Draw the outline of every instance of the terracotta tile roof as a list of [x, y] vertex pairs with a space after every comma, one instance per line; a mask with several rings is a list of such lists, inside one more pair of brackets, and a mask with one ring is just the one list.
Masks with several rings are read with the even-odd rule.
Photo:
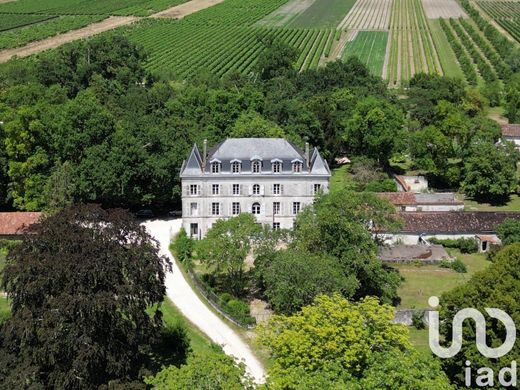
[[520, 137], [520, 124], [507, 124], [501, 126], [502, 130], [502, 135], [506, 137]]
[[0, 212], [0, 235], [19, 235], [23, 234], [23, 231], [31, 225], [37, 222], [41, 215], [41, 212]]
[[406, 182], [403, 176], [401, 175], [395, 175], [394, 177], [398, 183], [403, 189], [403, 190], [407, 192], [410, 191], [410, 187]]
[[482, 241], [485, 241], [493, 243], [499, 243], [500, 241], [498, 238], [492, 235], [476, 235], [476, 237]]
[[449, 212], [400, 212], [399, 215], [403, 222], [402, 233], [415, 233], [419, 234], [424, 233], [428, 234], [431, 233], [439, 234], [443, 233], [450, 234], [464, 233], [469, 234], [483, 234], [495, 232], [496, 226], [500, 224], [507, 218], [517, 219], [520, 220], [520, 212], [474, 212], [453, 211]]
[[414, 193], [408, 192], [387, 192], [385, 193], [377, 193], [378, 197], [385, 199], [389, 201], [395, 205], [416, 205], [416, 198]]

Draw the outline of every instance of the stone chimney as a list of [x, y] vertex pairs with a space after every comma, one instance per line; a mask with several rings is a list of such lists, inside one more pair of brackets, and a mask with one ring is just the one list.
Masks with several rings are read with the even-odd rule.
[[308, 171], [310, 168], [310, 157], [309, 144], [307, 141], [305, 144], [305, 154], [306, 164]]
[[206, 169], [207, 157], [207, 139], [204, 139], [203, 143], [203, 147], [202, 164], [203, 171], [204, 173]]

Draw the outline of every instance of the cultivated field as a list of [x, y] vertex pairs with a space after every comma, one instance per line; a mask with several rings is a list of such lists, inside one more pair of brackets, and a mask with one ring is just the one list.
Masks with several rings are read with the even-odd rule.
[[294, 18], [288, 26], [295, 28], [336, 28], [355, 4], [356, 0], [315, 0], [306, 10]]
[[425, 12], [427, 18], [431, 19], [446, 18], [451, 18], [468, 17], [464, 11], [456, 1], [457, 0], [422, 0]]
[[368, 30], [388, 30], [390, 26], [390, 19], [392, 0], [358, 0], [354, 6], [340, 24], [339, 28], [345, 29]]
[[520, 2], [516, 1], [477, 1], [478, 6], [483, 10], [491, 17], [512, 36], [518, 41], [520, 42]]
[[292, 0], [287, 3], [268, 15], [264, 18], [257, 22], [257, 25], [262, 26], [278, 27], [285, 26], [290, 23], [293, 19], [305, 11], [313, 4], [315, 0]]
[[443, 74], [443, 70], [441, 64], [424, 11], [421, 0], [394, 0], [392, 9], [391, 26], [391, 40], [390, 54], [387, 76], [390, 86], [398, 86], [404, 81], [408, 80], [417, 73], [422, 72]]
[[354, 39], [348, 42], [345, 47], [343, 54], [344, 59], [350, 56], [357, 56], [370, 70], [375, 75], [380, 76], [382, 75], [388, 38], [388, 33], [381, 31], [361, 31], [356, 34], [355, 35]]

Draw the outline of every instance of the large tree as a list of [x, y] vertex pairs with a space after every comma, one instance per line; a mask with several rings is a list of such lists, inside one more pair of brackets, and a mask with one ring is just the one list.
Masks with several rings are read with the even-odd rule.
[[[492, 265], [486, 269], [477, 273], [465, 284], [447, 293], [443, 294], [440, 301], [441, 335], [449, 344], [452, 339], [452, 319], [459, 310], [466, 308], [474, 308], [485, 314], [485, 308], [497, 308], [506, 312], [516, 324], [520, 324], [520, 243], [504, 247], [504, 248], [494, 256]], [[463, 327], [463, 341], [461, 351], [452, 358], [443, 360], [443, 368], [453, 383], [464, 386], [466, 361], [471, 360], [472, 372], [472, 383], [474, 383], [478, 367], [490, 367], [496, 374], [502, 368], [520, 359], [520, 346], [517, 342], [511, 351], [499, 359], [489, 359], [480, 354], [476, 346], [474, 321], [465, 321]], [[486, 316], [486, 345], [495, 347], [501, 345], [505, 338], [505, 328], [500, 322]]]
[[162, 321], [160, 309], [151, 317], [146, 309], [161, 302], [165, 293], [164, 280], [167, 260], [158, 255], [158, 247], [130, 214], [122, 210], [103, 210], [99, 206], [83, 205], [68, 207], [33, 226], [23, 242], [9, 253], [1, 284], [12, 302], [12, 316], [0, 328], [0, 381], [9, 388], [50, 388], [91, 389], [115, 380], [122, 382], [136, 380], [142, 367], [147, 363], [152, 344], [161, 331]]
[[410, 390], [423, 389], [452, 389], [436, 362], [417, 353], [409, 343], [407, 329], [403, 326], [392, 323], [395, 311], [391, 306], [380, 305], [376, 298], [366, 298], [356, 304], [350, 302], [338, 294], [330, 296], [322, 295], [317, 297], [312, 305], [304, 307], [301, 311], [290, 316], [274, 316], [269, 322], [259, 327], [259, 341], [270, 351], [273, 361], [268, 373], [268, 389], [353, 389], [357, 390], [396, 389]]

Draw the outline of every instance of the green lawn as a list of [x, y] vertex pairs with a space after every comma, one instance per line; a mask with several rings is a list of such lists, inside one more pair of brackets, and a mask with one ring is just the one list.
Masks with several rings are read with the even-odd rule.
[[398, 290], [398, 294], [401, 298], [401, 302], [398, 308], [402, 309], [415, 308], [428, 308], [427, 300], [431, 295], [439, 296], [448, 291], [467, 282], [475, 272], [479, 271], [487, 267], [491, 263], [486, 260], [485, 254], [462, 254], [458, 251], [454, 250], [450, 250], [450, 254], [459, 258], [467, 265], [468, 273], [458, 273], [450, 269], [442, 268], [436, 265], [429, 265], [419, 266], [411, 264], [401, 264], [395, 265], [405, 280]]
[[344, 18], [356, 2], [356, 0], [316, 0], [313, 4], [297, 17], [289, 24], [289, 27], [302, 28], [315, 28], [319, 27], [328, 28], [328, 27], [335, 28]]
[[428, 328], [419, 330], [413, 327], [409, 327], [409, 337], [410, 341], [415, 348], [422, 354], [430, 355], [431, 353], [428, 340]]
[[162, 306], [163, 318], [164, 321], [167, 325], [175, 327], [180, 325], [184, 327], [187, 331], [188, 336], [190, 340], [190, 345], [194, 353], [199, 353], [203, 354], [209, 352], [211, 349], [212, 343], [210, 339], [201, 332], [198, 328], [185, 318], [175, 305], [167, 298], [166, 298]]
[[348, 173], [348, 165], [344, 165], [340, 167], [332, 170], [332, 175], [330, 181], [330, 191], [332, 192], [340, 190], [346, 188], [355, 189], [355, 184], [352, 178], [350, 173]]
[[464, 199], [465, 206], [465, 210], [470, 211], [520, 211], [520, 196], [516, 195], [511, 195], [510, 199], [507, 203], [499, 205], [494, 205], [487, 203], [479, 203], [473, 200], [469, 199]]

